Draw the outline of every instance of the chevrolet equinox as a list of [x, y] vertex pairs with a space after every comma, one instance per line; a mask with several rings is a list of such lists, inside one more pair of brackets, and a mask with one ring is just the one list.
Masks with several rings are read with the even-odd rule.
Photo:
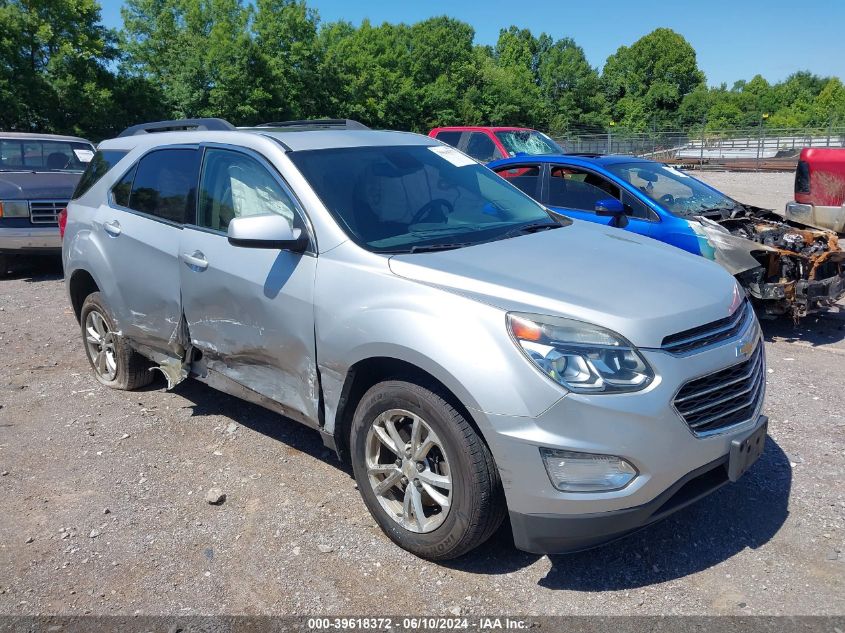
[[355, 121], [330, 120], [271, 123], [246, 129], [216, 118], [140, 124], [101, 144], [61, 222], [67, 290], [96, 380], [115, 389], [141, 388], [160, 369], [171, 387], [189, 377], [277, 412], [318, 431], [327, 445], [350, 462], [364, 502], [383, 531], [401, 547], [429, 559], [455, 558], [484, 542], [508, 516], [517, 548], [536, 553], [567, 552], [596, 546], [658, 520], [741, 476], [764, 449], [768, 419], [761, 414], [766, 374], [761, 329], [745, 295], [728, 272], [712, 262], [631, 232], [556, 215], [486, 168], [447, 144], [413, 133], [370, 130]]

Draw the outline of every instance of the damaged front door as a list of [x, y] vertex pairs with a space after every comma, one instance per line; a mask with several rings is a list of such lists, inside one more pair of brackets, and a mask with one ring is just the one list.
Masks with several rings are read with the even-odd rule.
[[197, 226], [187, 226], [183, 232], [180, 250], [183, 309], [192, 343], [203, 355], [199, 365], [282, 405], [296, 417], [315, 424], [318, 418], [318, 400], [312, 295], [317, 257], [276, 249], [239, 247], [229, 243], [226, 233], [230, 220], [240, 217], [274, 214], [282, 215], [295, 226], [305, 230], [303, 217], [287, 187], [262, 157], [228, 149], [208, 147], [205, 152], [201, 177]]

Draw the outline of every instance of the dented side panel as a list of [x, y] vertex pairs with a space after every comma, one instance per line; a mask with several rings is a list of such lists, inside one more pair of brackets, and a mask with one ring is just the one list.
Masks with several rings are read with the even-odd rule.
[[[91, 226], [91, 239], [97, 242], [105, 261], [109, 263], [107, 276], [115, 280], [114, 284], [105, 283], [101, 289], [110, 308], [124, 335], [134, 342], [181, 357], [184, 350], [180, 331], [181, 309], [178, 254], [182, 229], [177, 226], [102, 204], [97, 210]], [[120, 230], [116, 235], [105, 228], [107, 224]]]
[[226, 236], [186, 226], [183, 232], [180, 252], [205, 259], [208, 263], [207, 269], [199, 269], [183, 261], [180, 266], [183, 308], [191, 343], [202, 355], [205, 366], [268, 398], [300, 413], [309, 421], [318, 421], [319, 395], [314, 334], [313, 293], [316, 257], [272, 249], [238, 248], [229, 244]]

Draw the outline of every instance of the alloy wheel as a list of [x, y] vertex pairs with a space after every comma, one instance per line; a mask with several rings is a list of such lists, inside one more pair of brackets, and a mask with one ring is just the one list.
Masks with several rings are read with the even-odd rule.
[[86, 351], [97, 374], [106, 381], [114, 381], [117, 371], [115, 337], [103, 315], [95, 309], [88, 313], [85, 322], [85, 333]]
[[427, 422], [417, 415], [402, 409], [391, 409], [380, 414], [373, 422], [368, 431], [366, 443], [366, 464], [368, 480], [381, 506], [394, 521], [411, 532], [426, 533], [437, 529], [447, 517], [452, 501], [452, 479], [446, 452], [443, 443]]

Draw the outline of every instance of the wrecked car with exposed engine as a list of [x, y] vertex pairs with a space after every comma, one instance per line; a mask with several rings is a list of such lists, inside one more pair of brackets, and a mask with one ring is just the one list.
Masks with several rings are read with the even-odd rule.
[[63, 259], [70, 303], [80, 324], [81, 343], [97, 381], [110, 388], [133, 389], [151, 382], [150, 367], [163, 370], [171, 385], [190, 378], [277, 412], [314, 430], [351, 465], [362, 499], [385, 534], [403, 548], [429, 559], [455, 558], [481, 544], [508, 518], [517, 547], [532, 552], [576, 551], [604, 543], [661, 519], [744, 475], [766, 445], [767, 418], [762, 413], [766, 384], [765, 351], [758, 319], [735, 279], [714, 262], [614, 228], [560, 218], [465, 154], [432, 138], [411, 133], [370, 130], [352, 121], [291, 122], [236, 129], [225, 121], [204, 119], [139, 125], [101, 143], [94, 164], [104, 165], [77, 193], [64, 218]]
[[628, 156], [565, 155], [519, 156], [490, 163], [488, 167], [554, 211], [572, 217], [615, 226], [656, 239], [717, 262], [733, 274], [760, 309], [770, 315], [787, 315], [798, 318], [817, 308], [829, 305], [845, 295], [845, 255], [835, 233], [790, 222], [771, 211], [740, 203], [681, 170], [656, 162]]

